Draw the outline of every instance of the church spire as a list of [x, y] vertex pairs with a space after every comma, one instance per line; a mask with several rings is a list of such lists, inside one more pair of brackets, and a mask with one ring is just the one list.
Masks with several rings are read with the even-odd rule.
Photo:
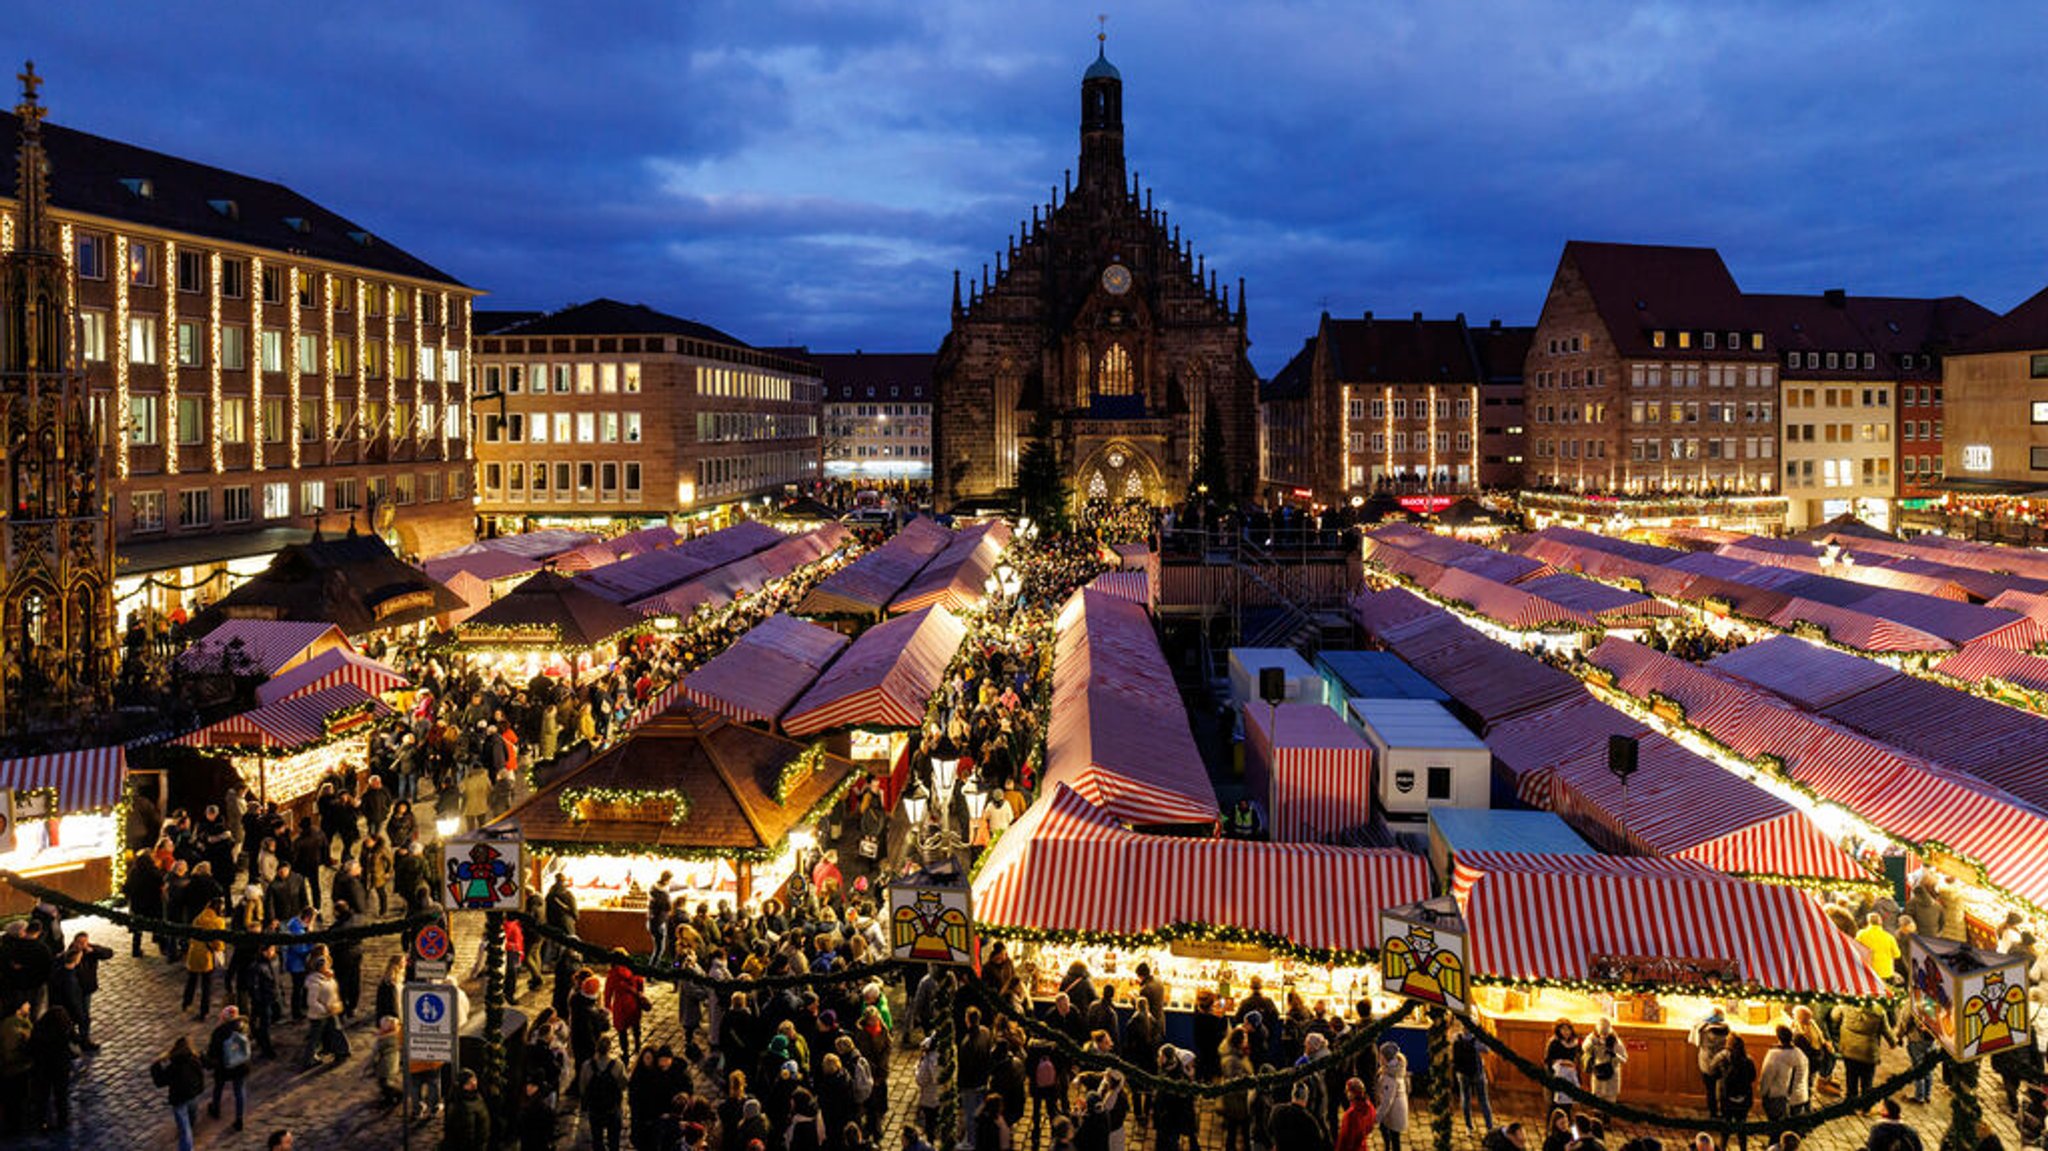
[[1106, 31], [1098, 31], [1098, 58], [1085, 71], [1082, 86], [1080, 187], [1105, 201], [1124, 194], [1126, 184], [1121, 107], [1121, 78], [1119, 70], [1106, 59]]
[[18, 77], [22, 85], [22, 99], [15, 109], [20, 124], [17, 186], [22, 215], [22, 232], [21, 247], [26, 250], [55, 252], [57, 244], [47, 234], [49, 223], [47, 219], [47, 162], [42, 143], [41, 126], [47, 110], [39, 102], [39, 89], [44, 81], [36, 72], [32, 61], [27, 61]]

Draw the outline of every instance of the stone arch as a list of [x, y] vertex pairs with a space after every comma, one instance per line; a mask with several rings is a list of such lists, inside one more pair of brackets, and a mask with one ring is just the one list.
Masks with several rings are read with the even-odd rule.
[[1119, 439], [1103, 444], [1082, 460], [1073, 475], [1071, 487], [1076, 502], [1084, 509], [1090, 500], [1108, 500], [1112, 503], [1134, 498], [1156, 507], [1166, 502], [1166, 490], [1159, 464], [1150, 453], [1126, 440]]

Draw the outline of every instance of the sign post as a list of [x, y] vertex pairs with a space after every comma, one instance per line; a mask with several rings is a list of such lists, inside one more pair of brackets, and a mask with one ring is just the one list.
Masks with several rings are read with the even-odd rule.
[[447, 978], [451, 964], [450, 957], [452, 943], [448, 929], [439, 924], [427, 924], [415, 934], [413, 949], [414, 958], [413, 973], [415, 979], [424, 982], [440, 982]]
[[410, 1104], [412, 1068], [415, 1063], [434, 1065], [429, 1074], [440, 1074], [440, 1067], [457, 1063], [457, 990], [453, 983], [408, 981], [403, 988], [401, 1029], [403, 1040], [401, 1059], [403, 1085], [400, 1106], [405, 1143], [409, 1147], [412, 1123], [404, 1111]]
[[[978, 967], [978, 946], [971, 911], [971, 888], [964, 872], [956, 861], [946, 860], [888, 884], [889, 936], [893, 959], [939, 967]], [[934, 1008], [939, 1023], [931, 1039], [938, 1057], [938, 1081], [941, 1085], [936, 1126], [945, 1145], [959, 1139], [961, 1123], [957, 1068], [957, 1036], [953, 1006], [956, 972], [935, 970], [925, 976], [935, 980], [938, 993]]]

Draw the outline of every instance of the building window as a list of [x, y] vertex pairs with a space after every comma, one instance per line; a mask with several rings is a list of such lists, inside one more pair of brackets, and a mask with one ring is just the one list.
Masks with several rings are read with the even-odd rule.
[[543, 495], [549, 490], [550, 465], [546, 463], [533, 463], [532, 468], [532, 480], [531, 487], [537, 498]]
[[155, 285], [155, 266], [152, 256], [151, 246], [147, 241], [133, 240], [128, 245], [130, 285], [138, 287], [151, 287]]
[[283, 444], [286, 431], [285, 402], [279, 397], [272, 396], [263, 398], [261, 411], [262, 425], [262, 441], [267, 444]]
[[[315, 279], [313, 273], [303, 270], [296, 273], [296, 297], [298, 306], [302, 308], [312, 308], [318, 305]], [[347, 293], [337, 291], [337, 306], [346, 311]]]
[[641, 463], [634, 461], [627, 461], [624, 465], [624, 486], [625, 498], [629, 500], [637, 500], [641, 493]]
[[641, 389], [641, 365], [636, 362], [629, 362], [622, 365], [622, 390], [627, 393], [638, 393]]
[[161, 531], [165, 526], [165, 493], [161, 491], [138, 491], [131, 494], [132, 529], [137, 533]]
[[129, 416], [129, 435], [131, 443], [137, 445], [154, 445], [160, 442], [160, 399], [152, 394], [131, 396]]
[[223, 490], [223, 522], [229, 524], [248, 523], [252, 517], [252, 492], [249, 486], [235, 486]]
[[78, 315], [79, 323], [80, 355], [84, 361], [92, 363], [104, 362], [106, 358], [106, 313], [99, 311], [80, 311]]
[[131, 364], [144, 365], [153, 365], [157, 363], [157, 325], [154, 317], [145, 315], [132, 315], [129, 319], [129, 360]]
[[590, 412], [580, 412], [575, 414], [575, 441], [579, 443], [590, 443], [595, 442], [595, 414]]
[[234, 325], [223, 325], [220, 330], [221, 344], [220, 357], [222, 368], [229, 370], [239, 371], [246, 369], [246, 328]]
[[274, 266], [264, 268], [261, 278], [261, 299], [264, 304], [281, 304], [284, 299], [284, 269]]
[[566, 364], [554, 364], [553, 369], [553, 391], [558, 394], [566, 394], [571, 390], [572, 371], [572, 365]]
[[283, 345], [284, 333], [277, 330], [264, 330], [261, 334], [261, 367], [264, 372], [282, 372], [284, 368], [283, 357]]
[[1128, 354], [1120, 344], [1113, 344], [1105, 352], [1100, 363], [1097, 384], [1097, 394], [1109, 396], [1133, 395], [1134, 388], [1132, 368]]
[[[83, 278], [99, 280], [106, 276], [105, 264], [106, 240], [104, 236], [81, 232], [76, 234], [75, 245], [75, 261], [78, 274]], [[161, 493], [157, 493], [159, 506], [157, 527], [161, 528]]]
[[641, 413], [634, 411], [623, 413], [623, 432], [624, 442], [631, 443], [639, 443], [641, 439]]
[[248, 438], [247, 411], [247, 399], [238, 397], [231, 397], [220, 400], [221, 433], [223, 442], [237, 444], [247, 443]]
[[620, 432], [620, 422], [619, 413], [611, 412], [601, 413], [600, 432], [600, 442], [609, 443], [619, 442]]
[[242, 298], [246, 292], [247, 263], [237, 259], [223, 259], [221, 264], [220, 283], [221, 293], [225, 298], [236, 299]]
[[189, 249], [179, 251], [177, 257], [177, 290], [186, 293], [199, 293], [205, 289], [207, 256], [204, 252]]
[[176, 402], [176, 443], [181, 446], [199, 445], [204, 439], [204, 399], [196, 396], [178, 396]]
[[600, 468], [600, 489], [603, 500], [614, 500], [618, 499], [619, 473], [619, 465], [615, 462], [603, 462]]
[[298, 439], [303, 443], [311, 443], [321, 438], [321, 406], [318, 398], [302, 398], [299, 410]]
[[1382, 399], [1374, 399], [1370, 401], [1370, 418], [1374, 420], [1380, 420], [1385, 418], [1385, 401]]
[[326, 509], [325, 481], [313, 480], [300, 482], [300, 510], [303, 515], [317, 515], [323, 513]]
[[207, 489], [190, 489], [179, 492], [179, 516], [178, 527], [183, 528], [205, 527], [211, 525], [211, 492]]
[[297, 357], [300, 374], [317, 374], [319, 370], [318, 336], [310, 333], [302, 333], [297, 340]]
[[594, 392], [595, 376], [595, 365], [586, 362], [575, 364], [575, 391], [579, 394], [590, 394]]
[[571, 493], [571, 465], [567, 462], [558, 462], [554, 465], [554, 486], [560, 498], [567, 498]]
[[416, 494], [416, 483], [414, 474], [408, 472], [395, 475], [395, 499], [397, 504], [401, 506], [409, 506], [415, 502]]

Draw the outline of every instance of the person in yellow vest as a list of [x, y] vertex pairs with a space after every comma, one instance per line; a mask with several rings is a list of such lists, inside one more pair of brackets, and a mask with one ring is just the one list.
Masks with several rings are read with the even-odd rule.
[[[183, 1008], [190, 1009], [196, 991], [199, 998], [198, 1018], [203, 1020], [210, 1016], [213, 985], [212, 973], [220, 966], [220, 958], [225, 949], [224, 942], [218, 939], [209, 940], [194, 938], [188, 941], [186, 964], [188, 975], [183, 997]], [[209, 903], [192, 921], [193, 927], [209, 930], [224, 930], [228, 924], [215, 903]]]
[[1877, 976], [1889, 983], [1893, 980], [1897, 962], [1901, 956], [1900, 946], [1891, 934], [1883, 928], [1881, 914], [1872, 911], [1866, 917], [1866, 924], [1853, 937], [1870, 952], [1870, 965]]

